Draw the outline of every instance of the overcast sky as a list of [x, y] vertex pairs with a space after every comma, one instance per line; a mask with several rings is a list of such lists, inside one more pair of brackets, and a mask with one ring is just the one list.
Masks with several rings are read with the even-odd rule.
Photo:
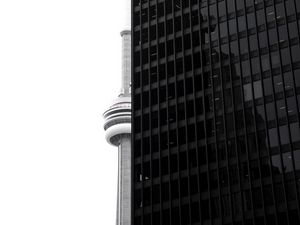
[[102, 114], [119, 92], [121, 71], [121, 43], [120, 32], [124, 25], [124, 11], [125, 0], [1, 0], [0, 5], [0, 225], [21, 225], [25, 224], [36, 225], [69, 225], [115, 225], [117, 181], [117, 149], [107, 144], [104, 138]]

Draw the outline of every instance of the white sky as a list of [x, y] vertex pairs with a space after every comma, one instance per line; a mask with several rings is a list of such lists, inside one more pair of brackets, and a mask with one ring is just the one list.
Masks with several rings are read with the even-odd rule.
[[117, 181], [117, 149], [107, 144], [104, 139], [102, 114], [119, 92], [121, 71], [121, 39], [119, 34], [124, 24], [124, 2], [130, 0], [0, 0], [0, 225], [21, 225], [25, 224], [36, 225], [115, 225]]

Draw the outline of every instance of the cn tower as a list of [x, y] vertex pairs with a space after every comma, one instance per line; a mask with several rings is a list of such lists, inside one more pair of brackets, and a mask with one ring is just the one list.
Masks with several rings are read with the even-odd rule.
[[122, 44], [122, 66], [121, 89], [119, 96], [103, 114], [105, 122], [104, 123], [105, 137], [108, 143], [118, 147], [118, 182], [117, 205], [117, 212], [116, 225], [131, 225], [131, 92], [130, 86], [131, 84], [131, 32], [128, 28], [121, 32]]

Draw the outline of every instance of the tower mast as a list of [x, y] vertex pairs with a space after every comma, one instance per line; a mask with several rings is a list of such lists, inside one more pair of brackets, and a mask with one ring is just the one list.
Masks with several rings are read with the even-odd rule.
[[121, 89], [119, 96], [112, 104], [110, 108], [103, 114], [105, 121], [104, 123], [105, 137], [108, 143], [118, 147], [118, 182], [117, 205], [117, 214], [116, 225], [131, 225], [131, 96], [130, 92], [131, 72], [131, 31], [126, 29], [121, 32], [122, 42], [122, 66]]

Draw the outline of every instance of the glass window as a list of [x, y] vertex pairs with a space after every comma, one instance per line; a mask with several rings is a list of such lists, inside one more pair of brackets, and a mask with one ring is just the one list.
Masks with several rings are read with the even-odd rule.
[[300, 170], [300, 150], [297, 150], [293, 152], [295, 166], [295, 170]]
[[267, 18], [267, 22], [271, 22], [271, 21], [275, 20], [275, 15], [274, 11], [273, 6], [269, 6], [271, 7], [267, 7], [266, 10]]
[[300, 61], [300, 47], [299, 45], [295, 45], [294, 47], [293, 45], [291, 49], [292, 53], [292, 58], [293, 62], [297, 62]]
[[236, 4], [237, 10], [243, 9], [244, 7], [244, 1], [236, 1]]
[[300, 141], [300, 128], [299, 123], [294, 123], [290, 124], [291, 137], [292, 141], [292, 142], [296, 142]]
[[288, 201], [292, 201], [296, 199], [296, 191], [294, 182], [286, 182], [286, 187], [285, 185], [286, 190], [286, 194], [287, 198]]
[[215, 41], [218, 40], [218, 29], [217, 28], [215, 29], [214, 30], [210, 32], [211, 40], [211, 41]]
[[247, 14], [248, 29], [254, 28], [256, 25], [255, 17], [254, 13], [249, 13], [251, 14]]
[[296, 100], [294, 96], [292, 97], [287, 98], [287, 109], [288, 115], [292, 115], [297, 113], [297, 109]]
[[259, 35], [259, 40], [260, 48], [264, 48], [268, 46], [268, 42], [266, 32], [260, 32]]
[[299, 33], [298, 35], [297, 27], [297, 23], [295, 22], [291, 23], [288, 24], [289, 31], [289, 35], [291, 39], [294, 38], [298, 37]]
[[277, 108], [277, 113], [279, 118], [282, 118], [286, 116], [286, 108], [284, 100], [283, 99], [276, 102]]
[[293, 76], [291, 72], [287, 72], [289, 73], [284, 73], [284, 74], [285, 90], [289, 90], [293, 89]]
[[277, 3], [276, 6], [276, 18], [277, 20], [284, 17], [285, 16], [285, 12], [284, 12], [285, 10], [284, 3]]
[[243, 77], [251, 76], [250, 75], [250, 68], [249, 61], [243, 61], [242, 64], [242, 73]]
[[234, 12], [235, 10], [235, 0], [228, 0], [226, 1], [227, 3], [227, 7], [228, 13]]
[[261, 58], [262, 62], [261, 60], [262, 68], [262, 70], [263, 72], [269, 70], [270, 69], [270, 65], [269, 56], [267, 55], [263, 55]]
[[278, 145], [278, 139], [277, 128], [271, 128], [273, 129], [269, 129], [269, 133], [270, 147], [277, 147]]
[[289, 133], [288, 126], [286, 125], [284, 126], [280, 126], [279, 129], [280, 135], [280, 139], [281, 145], [289, 144]]
[[230, 108], [232, 105], [232, 98], [231, 89], [226, 89], [225, 92], [225, 97], [224, 101], [225, 105], [225, 108]]
[[232, 195], [232, 199], [233, 209], [233, 213], [234, 215], [238, 215], [241, 214], [241, 209], [242, 201], [240, 193], [235, 193], [233, 194]]
[[248, 51], [248, 45], [247, 38], [242, 38], [244, 39], [240, 39], [240, 50], [241, 54], [246, 54]]
[[253, 99], [252, 88], [251, 83], [250, 83], [248, 84], [247, 84], [243, 86], [244, 90], [244, 101], [249, 101]]
[[254, 98], [257, 99], [262, 97], [263, 96], [262, 93], [262, 88], [261, 81], [257, 81], [253, 83], [254, 89]]
[[217, 11], [216, 4], [214, 4], [209, 7], [210, 15], [210, 19], [216, 19], [217, 17]]
[[239, 54], [238, 45], [237, 41], [233, 41], [235, 42], [231, 42], [230, 45], [230, 52], [233, 56], [237, 56]]
[[262, 206], [262, 194], [260, 188], [254, 188], [252, 193], [253, 195], [253, 204], [254, 208], [261, 208]]
[[264, 10], [262, 9], [263, 10], [258, 10], [256, 13], [257, 22], [258, 26], [263, 25], [265, 22], [264, 14]]
[[289, 152], [285, 153], [282, 154], [283, 162], [283, 170], [285, 173], [292, 172], [293, 170], [293, 166], [291, 153]]
[[228, 21], [229, 23], [229, 33], [230, 35], [238, 33], [237, 32], [237, 26], [236, 21], [237, 20], [233, 19]]
[[218, 10], [220, 18], [221, 16], [225, 16], [226, 14], [226, 4], [225, 6], [226, 2], [224, 1], [222, 1], [218, 3]]
[[250, 51], [253, 51], [258, 49], [258, 44], [256, 35], [252, 35], [249, 37], [250, 47]]
[[273, 101], [272, 103], [270, 103], [266, 104], [266, 109], [268, 121], [271, 121], [276, 119], [275, 114], [275, 109]]
[[267, 78], [263, 80], [264, 90], [264, 92], [265, 96], [272, 95], [272, 82], [271, 78]]
[[[277, 202], [279, 203], [283, 203], [285, 201], [284, 198], [284, 191], [283, 186], [280, 182], [279, 184], [276, 184], [275, 187], [275, 197]], [[280, 223], [280, 222], [277, 224], [287, 224], [285, 223]]]
[[[243, 15], [242, 17], [238, 17], [238, 28], [239, 32], [247, 30], [246, 29], [246, 25], [245, 18]], [[241, 2], [242, 1], [237, 1], [237, 3]]]
[[273, 200], [273, 193], [271, 185], [267, 186], [266, 185], [263, 189], [264, 197], [264, 201], [267, 206], [273, 205], [274, 201]]
[[269, 31], [269, 44], [272, 45], [277, 43], [277, 32], [275, 28], [270, 30]]
[[280, 156], [281, 155], [275, 155], [271, 157], [272, 165], [272, 170], [274, 174], [277, 174], [282, 173], [281, 161]]
[[285, 5], [287, 16], [289, 16], [295, 14], [295, 10], [294, 1], [292, 0], [287, 0], [286, 2], [285, 0]]
[[220, 37], [222, 38], [227, 36], [227, 22], [224, 22], [220, 24]]
[[256, 109], [256, 116], [257, 124], [261, 124], [264, 125], [265, 121], [265, 116], [264, 107], [260, 105], [261, 106], [257, 106]]
[[207, 7], [204, 7], [200, 9], [201, 13], [201, 17], [203, 21], [207, 21]]
[[279, 75], [277, 76], [276, 76], [273, 78], [275, 93], [278, 93], [283, 92], [283, 84], [282, 79], [280, 75]]
[[282, 43], [288, 40], [288, 35], [286, 27], [287, 28], [284, 24], [284, 26], [279, 26], [278, 29], [279, 38], [279, 42]]
[[271, 55], [272, 68], [275, 68], [279, 66], [280, 64], [280, 60], [278, 52], [272, 52]]
[[290, 56], [289, 49], [287, 48], [283, 49], [281, 49], [281, 56], [282, 62], [281, 60], [282, 65], [286, 65], [290, 64]]

